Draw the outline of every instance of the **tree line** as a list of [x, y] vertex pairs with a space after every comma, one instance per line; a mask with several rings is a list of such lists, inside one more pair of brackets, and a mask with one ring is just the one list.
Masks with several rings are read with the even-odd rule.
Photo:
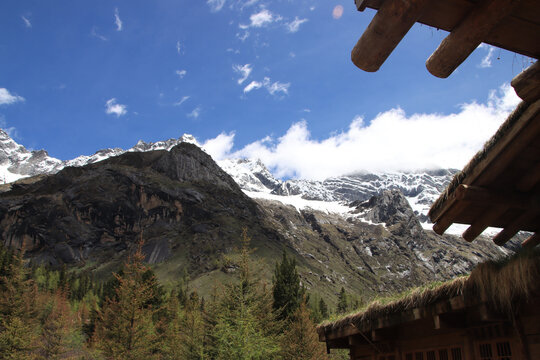
[[[347, 354], [327, 355], [325, 345], [319, 342], [314, 324], [329, 316], [328, 306], [322, 298], [310, 300], [297, 272], [295, 260], [284, 253], [280, 262], [276, 263], [271, 285], [262, 279], [255, 263], [251, 260], [248, 235], [244, 232], [234, 280], [215, 287], [209, 297], [201, 298], [195, 289], [190, 289], [188, 276], [184, 274], [176, 288], [168, 291], [160, 284], [150, 267], [144, 261], [141, 246], [107, 282], [97, 282], [90, 274], [77, 274], [64, 268], [55, 271], [42, 266], [33, 268], [25, 266], [22, 255], [0, 246], [0, 359], [211, 359], [325, 359], [348, 358]], [[338, 312], [349, 311], [348, 296], [343, 288], [339, 295]]]

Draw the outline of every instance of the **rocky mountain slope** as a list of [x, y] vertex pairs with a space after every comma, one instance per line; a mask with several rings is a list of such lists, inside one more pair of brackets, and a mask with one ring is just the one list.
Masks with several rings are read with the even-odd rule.
[[[0, 194], [0, 236], [5, 245], [25, 248], [32, 261], [54, 265], [67, 264], [78, 271], [94, 271], [97, 275], [110, 273], [142, 237], [147, 258], [163, 281], [174, 282], [185, 268], [189, 270], [193, 283], [203, 294], [209, 291], [215, 282], [227, 278], [236, 267], [234, 254], [243, 228], [247, 228], [256, 249], [254, 256], [262, 261], [264, 274], [270, 279], [273, 266], [283, 249], [297, 258], [302, 281], [313, 291], [332, 301], [342, 286], [352, 293], [370, 294], [398, 290], [430, 281], [447, 279], [470, 270], [479, 261], [499, 256], [506, 252], [485, 239], [469, 244], [451, 235], [440, 237], [424, 229], [404, 193], [418, 197], [429, 188], [421, 183], [433, 181], [432, 190], [445, 175], [367, 177], [360, 175], [349, 177], [338, 184], [337, 180], [311, 184], [333, 196], [330, 200], [356, 200], [351, 202], [321, 201], [307, 193], [284, 196], [277, 194], [291, 183], [275, 180], [261, 162], [243, 160], [217, 165], [209, 156], [192, 143], [174, 140], [157, 145], [138, 143], [139, 150], [119, 151], [120, 155], [78, 167], [65, 167], [67, 162], [55, 165], [63, 170], [25, 183], [13, 183], [10, 190]], [[27, 155], [7, 157], [3, 163], [36, 164], [30, 161], [36, 154], [12, 146], [8, 148]], [[394, 186], [376, 188], [375, 183], [409, 186], [406, 191]], [[96, 153], [90, 160], [81, 158], [79, 163], [91, 162], [107, 155]], [[171, 150], [145, 151], [163, 147]], [[363, 181], [364, 188], [352, 186]], [[234, 175], [234, 180], [221, 166]]]
[[[300, 197], [306, 200], [347, 203], [367, 200], [374, 195], [380, 194], [385, 190], [398, 189], [404, 194], [425, 228], [431, 228], [426, 215], [430, 206], [447, 185], [456, 171], [452, 169], [433, 170], [414, 173], [388, 173], [372, 174], [362, 173], [330, 178], [323, 181], [293, 180], [283, 181], [275, 178], [262, 162], [256, 159], [226, 159], [218, 162], [219, 166], [234, 178], [240, 187], [252, 197], [259, 198], [267, 194], [289, 197]], [[0, 177], [6, 182], [11, 182], [21, 178], [44, 174], [55, 173], [68, 166], [82, 166], [98, 162], [128, 152], [143, 152], [157, 150], [168, 150], [182, 142], [192, 143], [200, 146], [194, 137], [186, 134], [179, 138], [151, 143], [140, 141], [133, 147], [127, 150], [117, 148], [101, 150], [90, 156], [80, 156], [71, 160], [64, 161], [51, 157], [43, 150], [31, 152], [15, 142], [4, 131], [0, 130]]]

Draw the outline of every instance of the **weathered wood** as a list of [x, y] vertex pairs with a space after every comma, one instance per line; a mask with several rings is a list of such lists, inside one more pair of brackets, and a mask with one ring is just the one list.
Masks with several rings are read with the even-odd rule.
[[505, 208], [499, 206], [495, 206], [490, 208], [480, 215], [462, 235], [462, 236], [466, 241], [471, 242], [475, 239], [501, 215]]
[[493, 191], [482, 187], [462, 184], [461, 183], [455, 191], [455, 195], [456, 199], [460, 200], [473, 202], [488, 205], [501, 205], [508, 208], [525, 209], [531, 209], [540, 210], [540, 201], [529, 193], [506, 192], [502, 191]]
[[433, 226], [433, 231], [439, 235], [442, 235], [452, 224], [454, 219], [464, 208], [466, 204], [463, 202], [456, 202], [455, 199], [451, 199], [447, 200], [448, 206], [444, 208], [447, 209], [438, 219], [436, 223]]
[[514, 89], [519, 97], [528, 102], [531, 103], [539, 99], [540, 99], [540, 64], [537, 60], [535, 63], [528, 68], [522, 72], [512, 80], [511, 84]]
[[502, 19], [510, 14], [513, 9], [521, 0], [482, 0], [441, 43], [438, 48], [429, 58], [426, 63], [427, 70], [435, 76], [442, 78], [447, 78], [482, 42], [485, 38]]
[[515, 235], [518, 231], [522, 229], [524, 225], [530, 222], [536, 218], [539, 217], [538, 213], [532, 212], [524, 212], [515, 219], [500, 232], [493, 238], [493, 242], [501, 247], [503, 245]]
[[406, 1], [398, 0], [386, 0], [381, 6], [364, 32], [353, 49], [351, 54], [351, 58], [354, 64], [361, 69], [369, 72], [373, 72], [377, 71], [398, 44], [427, 8], [433, 0], [410, 0]]
[[533, 189], [536, 184], [540, 183], [540, 163], [538, 163], [535, 168], [529, 170], [529, 171], [518, 183], [516, 187], [518, 191], [526, 191], [529, 189]]
[[523, 240], [522, 247], [529, 248], [533, 248], [539, 244], [540, 244], [540, 237], [539, 233], [535, 233], [532, 235], [524, 241]]

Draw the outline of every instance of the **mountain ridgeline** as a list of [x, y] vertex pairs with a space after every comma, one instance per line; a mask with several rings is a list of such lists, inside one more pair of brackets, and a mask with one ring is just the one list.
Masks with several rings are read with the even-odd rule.
[[[102, 151], [90, 157], [80, 157], [78, 161], [64, 162], [53, 169], [36, 160], [36, 152], [25, 152], [4, 138], [1, 157], [2, 165], [13, 176], [23, 163], [29, 166], [26, 172], [40, 176], [5, 185], [0, 197], [0, 234], [5, 245], [24, 250], [32, 262], [59, 267], [65, 264], [75, 271], [89, 271], [99, 278], [109, 276], [136, 247], [140, 240], [144, 240], [143, 253], [162, 281], [174, 283], [186, 269], [193, 285], [203, 295], [209, 293], [214, 283], [228, 277], [238, 268], [234, 255], [239, 247], [242, 229], [246, 228], [255, 249], [253, 256], [261, 261], [266, 277], [270, 279], [274, 265], [283, 250], [296, 258], [301, 281], [310, 291], [334, 303], [341, 288], [361, 296], [400, 290], [434, 280], [444, 280], [469, 271], [476, 263], [507, 253], [484, 238], [470, 244], [452, 235], [440, 236], [424, 229], [423, 207], [428, 207], [435, 193], [440, 191], [453, 172], [447, 170], [417, 174], [364, 174], [332, 179], [322, 182], [292, 181], [282, 182], [273, 178], [261, 162], [246, 160], [227, 160], [218, 164], [187, 137], [154, 144], [139, 143], [137, 149]], [[340, 212], [295, 205], [288, 201], [299, 197], [325, 204], [342, 200]], [[42, 157], [49, 164], [59, 164], [43, 153]]]

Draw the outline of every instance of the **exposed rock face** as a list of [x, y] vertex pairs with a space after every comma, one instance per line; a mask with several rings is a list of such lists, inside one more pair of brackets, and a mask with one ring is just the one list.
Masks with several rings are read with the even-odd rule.
[[[190, 254], [190, 249], [197, 249], [189, 255], [197, 262], [208, 260], [217, 252], [226, 250], [236, 243], [241, 232], [241, 223], [250, 224], [255, 233], [262, 230], [256, 222], [260, 212], [254, 202], [242, 193], [237, 184], [213, 162], [211, 158], [194, 145], [182, 143], [170, 151], [159, 151], [144, 153], [129, 153], [94, 164], [78, 168], [67, 168], [36, 183], [24, 185], [14, 185], [12, 190], [0, 195], [0, 225], [2, 240], [6, 245], [25, 249], [37, 262], [47, 262], [53, 265], [86, 261], [106, 262], [116, 258], [139, 241], [141, 235], [145, 241], [144, 249], [150, 262], [158, 262], [167, 259], [175, 250]], [[200, 250], [206, 247], [207, 254]]]
[[361, 214], [363, 219], [367, 220], [374, 223], [383, 223], [387, 226], [400, 225], [402, 234], [408, 234], [414, 236], [421, 235], [422, 231], [422, 227], [417, 217], [413, 211], [409, 203], [401, 191], [395, 190], [384, 190], [381, 195], [372, 196], [370, 200], [363, 202], [353, 202], [350, 206], [356, 206], [357, 211]]

